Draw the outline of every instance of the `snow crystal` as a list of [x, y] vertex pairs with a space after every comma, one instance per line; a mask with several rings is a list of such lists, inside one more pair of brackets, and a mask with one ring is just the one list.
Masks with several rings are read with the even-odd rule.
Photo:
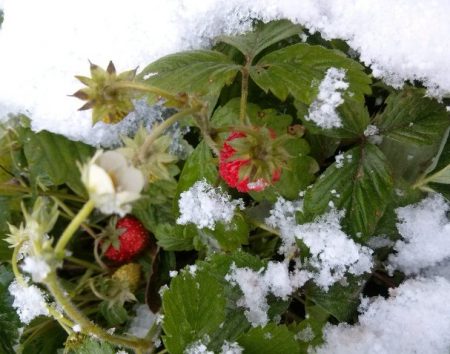
[[208, 350], [206, 345], [201, 342], [203, 341], [199, 340], [195, 342], [190, 344], [184, 351], [183, 353], [186, 354], [214, 354], [214, 352]]
[[342, 168], [344, 164], [344, 154], [342, 153], [340, 154], [335, 155], [335, 164], [336, 168]]
[[296, 224], [295, 217], [295, 213], [302, 210], [302, 201], [295, 201], [297, 202], [288, 201], [281, 197], [279, 197], [270, 212], [270, 216], [264, 220], [266, 224], [271, 227], [280, 229], [281, 245], [278, 251], [280, 254], [284, 254], [287, 258], [291, 258], [297, 248], [293, 230]]
[[378, 134], [379, 130], [377, 126], [373, 125], [368, 125], [364, 131], [364, 136], [369, 137]]
[[343, 354], [364, 353], [379, 354], [420, 353], [435, 354], [448, 353], [450, 348], [450, 302], [445, 300], [450, 292], [450, 282], [441, 277], [430, 279], [418, 279], [408, 280], [397, 288], [390, 291], [391, 296], [387, 299], [379, 297], [369, 304], [365, 313], [360, 315], [358, 324], [354, 326], [343, 324], [336, 326], [328, 325], [324, 331], [325, 344], [316, 350], [316, 354]]
[[341, 105], [344, 101], [341, 94], [348, 88], [349, 84], [345, 81], [345, 70], [331, 67], [327, 71], [325, 77], [321, 82], [319, 86], [319, 92], [316, 99], [311, 105], [305, 118], [307, 120], [312, 121], [320, 127], [325, 129], [338, 128], [342, 126], [342, 122], [336, 108]]
[[243, 348], [239, 346], [240, 345], [236, 342], [232, 342], [224, 341], [224, 343], [221, 348], [221, 354], [242, 354], [243, 352]]
[[16, 309], [20, 319], [22, 323], [28, 324], [35, 318], [42, 315], [47, 317], [49, 314], [47, 307], [46, 309], [46, 304], [45, 297], [41, 290], [35, 285], [22, 286], [15, 280], [10, 284], [8, 289], [10, 293], [14, 298], [12, 306]]
[[297, 340], [305, 342], [308, 342], [314, 339], [315, 335], [311, 327], [308, 325], [307, 327], [297, 333], [294, 337]]
[[389, 265], [407, 274], [414, 274], [419, 272], [423, 268], [430, 267], [450, 257], [450, 223], [446, 214], [450, 210], [450, 206], [440, 194], [433, 194], [423, 200], [419, 203], [396, 209], [398, 220], [397, 227], [403, 239], [396, 242], [394, 248], [397, 253], [389, 257]]
[[242, 200], [232, 200], [230, 195], [220, 188], [214, 188], [204, 180], [196, 182], [188, 191], [181, 193], [179, 201], [180, 217], [176, 220], [179, 225], [185, 225], [189, 223], [193, 223], [199, 228], [207, 228], [214, 230], [217, 222], [230, 223], [233, 217], [236, 207], [242, 209], [244, 205]]
[[368, 247], [362, 246], [356, 243], [351, 239], [341, 230], [340, 220], [344, 214], [334, 210], [322, 216], [313, 222], [297, 226], [295, 230], [295, 236], [303, 241], [310, 251], [311, 256], [308, 260], [310, 265], [317, 270], [314, 279], [316, 284], [325, 289], [344, 277], [347, 272], [351, 274], [358, 275], [369, 272], [372, 266], [372, 252]]
[[266, 219], [266, 223], [272, 227], [280, 230], [282, 242], [281, 250], [288, 249], [291, 254], [295, 246], [295, 239], [300, 239], [308, 247], [311, 254], [306, 263], [314, 269], [313, 276], [314, 282], [324, 289], [328, 289], [334, 283], [344, 278], [347, 272], [351, 274], [358, 275], [369, 272], [372, 266], [372, 252], [368, 247], [362, 246], [356, 243], [345, 234], [341, 229], [340, 223], [343, 213], [333, 210], [317, 219], [313, 222], [300, 225], [296, 223], [294, 211], [296, 210], [292, 202], [287, 202], [280, 197], [271, 212], [271, 216]]
[[149, 331], [157, 321], [157, 316], [150, 310], [146, 304], [141, 304], [136, 307], [136, 315], [131, 321], [130, 326], [127, 332], [131, 335], [135, 336], [139, 338], [143, 338], [147, 335]]
[[51, 270], [50, 266], [46, 262], [45, 260], [36, 256], [30, 256], [26, 257], [22, 266], [23, 271], [29, 273], [32, 277], [33, 281], [37, 282], [41, 282], [45, 279]]
[[73, 326], [72, 329], [73, 331], [77, 333], [81, 332], [81, 326], [78, 324], [77, 324]]
[[224, 278], [232, 284], [239, 286], [243, 294], [243, 298], [239, 299], [237, 305], [246, 308], [244, 313], [247, 319], [254, 327], [259, 326], [264, 326], [269, 321], [267, 312], [269, 308], [266, 297], [271, 294], [283, 300], [287, 300], [289, 296], [297, 289], [305, 284], [309, 279], [309, 273], [298, 269], [290, 273], [286, 262], [269, 262], [266, 270], [262, 269], [255, 271], [247, 267], [239, 268], [233, 264], [229, 272]]

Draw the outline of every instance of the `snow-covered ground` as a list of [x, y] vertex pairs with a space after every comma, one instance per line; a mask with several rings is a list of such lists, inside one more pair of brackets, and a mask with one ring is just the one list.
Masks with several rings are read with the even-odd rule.
[[[418, 79], [423, 81], [431, 93], [438, 96], [450, 92], [450, 23], [448, 19], [450, 4], [448, 0], [272, 0], [183, 0], [147, 1], [143, 0], [115, 1], [0, 0], [0, 8], [4, 9], [4, 21], [0, 34], [0, 78], [0, 118], [11, 112], [23, 112], [32, 117], [34, 130], [46, 129], [94, 144], [104, 143], [117, 136], [118, 127], [106, 127], [100, 124], [92, 128], [89, 113], [77, 111], [81, 102], [69, 96], [81, 86], [73, 76], [88, 74], [88, 59], [104, 67], [112, 59], [119, 71], [145, 65], [164, 55], [182, 50], [208, 46], [212, 38], [220, 34], [241, 32], [249, 28], [251, 16], [266, 19], [288, 18], [313, 30], [319, 30], [326, 38], [345, 38], [354, 51], [359, 52], [363, 61], [372, 68], [374, 75], [384, 77], [387, 82], [398, 85], [405, 79]], [[123, 124], [120, 129], [128, 129], [127, 124]]]

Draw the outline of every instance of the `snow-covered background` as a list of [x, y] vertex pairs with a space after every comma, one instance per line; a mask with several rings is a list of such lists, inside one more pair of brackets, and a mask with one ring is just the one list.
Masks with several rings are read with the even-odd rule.
[[[359, 53], [363, 62], [372, 68], [374, 76], [381, 77], [388, 83], [398, 87], [404, 80], [420, 80], [434, 97], [450, 94], [450, 0], [187, 0], [143, 1], [85, 0], [69, 1], [47, 0], [0, 0], [0, 6], [4, 11], [4, 22], [0, 31], [0, 120], [10, 113], [22, 112], [30, 116], [34, 130], [46, 129], [94, 144], [104, 143], [115, 137], [120, 129], [127, 129], [127, 122], [117, 127], [98, 125], [92, 128], [90, 112], [78, 112], [80, 101], [67, 96], [81, 87], [73, 75], [88, 75], [89, 60], [104, 67], [112, 59], [119, 71], [145, 65], [164, 55], [186, 49], [208, 47], [215, 36], [225, 33], [239, 33], [249, 28], [251, 18], [256, 17], [266, 20], [285, 18], [304, 25], [312, 31], [318, 30], [327, 38], [344, 38], [355, 52]], [[398, 209], [399, 228], [404, 240], [395, 244], [397, 255], [390, 258], [387, 264], [393, 269], [399, 269], [412, 277], [391, 293], [390, 299], [378, 298], [364, 301], [358, 325], [329, 326], [325, 332], [326, 343], [319, 351], [323, 353], [411, 353], [446, 353], [450, 347], [450, 306], [448, 300], [450, 289], [450, 225], [445, 214], [450, 207], [441, 197], [431, 197], [420, 204]], [[298, 229], [298, 225], [282, 223], [277, 219], [276, 227]], [[288, 251], [293, 241], [284, 237], [284, 253]], [[338, 227], [333, 231], [345, 241], [345, 236]], [[274, 279], [268, 276], [271, 285]]]
[[95, 144], [106, 142], [117, 134], [117, 130], [126, 129], [127, 124], [117, 127], [106, 127], [100, 124], [92, 128], [89, 112], [77, 112], [81, 102], [68, 96], [81, 87], [73, 75], [88, 75], [89, 60], [104, 67], [112, 59], [119, 71], [137, 67], [144, 68], [146, 64], [166, 54], [193, 48], [207, 47], [216, 35], [241, 32], [249, 28], [251, 17], [257, 17], [266, 20], [285, 18], [304, 25], [311, 30], [319, 30], [326, 38], [341, 38], [347, 40], [352, 49], [360, 53], [362, 61], [371, 66], [374, 75], [383, 77], [391, 84], [398, 85], [405, 79], [418, 79], [423, 81], [433, 95], [439, 96], [450, 92], [450, 1], [446, 0], [247, 0], [173, 0], [157, 1], [131, 0], [127, 1], [89, 0], [66, 1], [50, 0], [0, 0], [0, 8], [4, 8], [4, 21], [0, 34], [0, 119], [11, 112], [23, 112], [30, 116], [35, 130], [45, 129]]

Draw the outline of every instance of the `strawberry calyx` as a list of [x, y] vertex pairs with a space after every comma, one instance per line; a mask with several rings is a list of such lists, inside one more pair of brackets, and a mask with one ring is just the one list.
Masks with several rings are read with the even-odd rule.
[[278, 137], [272, 129], [264, 127], [239, 127], [232, 131], [223, 144], [219, 157], [219, 172], [221, 176], [227, 184], [241, 192], [257, 191], [261, 191], [279, 180], [282, 172], [282, 167], [290, 157], [283, 145], [289, 137], [285, 135]]

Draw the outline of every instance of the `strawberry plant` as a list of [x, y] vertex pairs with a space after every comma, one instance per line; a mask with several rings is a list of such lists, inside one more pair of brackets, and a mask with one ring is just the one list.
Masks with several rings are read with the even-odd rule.
[[[68, 353], [297, 353], [324, 352], [330, 329], [336, 324], [358, 324], [358, 307], [368, 306], [366, 297], [387, 296], [390, 289], [408, 287], [408, 279], [418, 273], [403, 257], [405, 244], [411, 244], [403, 226], [414, 221], [408, 216], [427, 202], [443, 212], [449, 209], [449, 114], [442, 103], [426, 96], [423, 88], [410, 84], [397, 91], [372, 77], [368, 68], [349, 56], [344, 42], [324, 40], [315, 34], [302, 41], [305, 29], [286, 20], [255, 24], [253, 31], [240, 35], [219, 37], [211, 49], [186, 51], [162, 57], [138, 72], [134, 69], [119, 74], [111, 61], [105, 69], [91, 63], [90, 77], [76, 76], [84, 86], [72, 96], [85, 102], [81, 110], [92, 110], [92, 123], [116, 124], [134, 110], [137, 101], [164, 111], [164, 120], [122, 138], [121, 145], [106, 152], [46, 131], [33, 133], [26, 116], [16, 116], [1, 126], [0, 187], [0, 351], [7, 353], [16, 349], [24, 353], [55, 353], [62, 348]], [[434, 263], [444, 261], [450, 254], [443, 250]], [[429, 192], [442, 193], [430, 201]], [[449, 225], [445, 214], [438, 222]]]

